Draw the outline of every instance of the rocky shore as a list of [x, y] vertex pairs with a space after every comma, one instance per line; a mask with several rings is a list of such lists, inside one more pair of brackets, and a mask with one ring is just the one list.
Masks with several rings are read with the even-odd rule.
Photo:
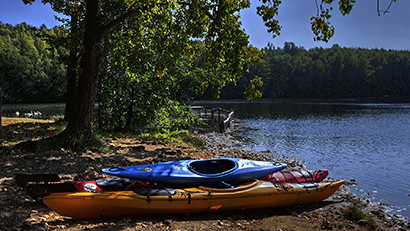
[[[215, 153], [217, 153], [222, 156], [231, 156], [241, 158], [247, 158], [261, 160], [267, 160], [288, 163], [287, 171], [309, 170], [304, 164], [304, 160], [299, 160], [293, 157], [277, 152], [268, 151], [262, 152], [246, 151], [242, 149], [243, 145], [240, 139], [235, 138], [228, 134], [214, 133], [212, 134], [206, 134], [201, 136], [203, 140], [205, 140], [207, 145], [207, 149], [211, 150]], [[361, 198], [350, 191], [348, 186], [353, 186], [357, 184], [355, 180], [343, 179], [332, 179], [330, 177], [324, 181], [346, 180], [346, 182], [342, 188], [335, 194], [335, 198], [341, 197], [348, 198], [346, 207], [352, 206], [353, 204], [360, 203], [363, 211], [373, 216], [379, 225], [392, 225], [386, 230], [410, 230], [410, 219], [404, 216], [395, 214], [390, 214], [391, 209], [387, 206], [381, 205], [366, 198]], [[383, 229], [382, 227], [377, 228], [375, 227], [376, 230]], [[241, 127], [240, 129], [250, 129]]]
[[[205, 142], [205, 149], [200, 149], [185, 145], [156, 141], [142, 140], [134, 137], [118, 138], [109, 141], [110, 150], [105, 153], [90, 152], [77, 153], [62, 149], [53, 151], [31, 153], [15, 150], [3, 152], [0, 158], [0, 220], [1, 230], [410, 230], [409, 218], [391, 215], [385, 212], [384, 208], [359, 198], [344, 187], [339, 190], [331, 197], [319, 203], [288, 207], [214, 213], [167, 215], [100, 219], [78, 219], [60, 216], [43, 204], [32, 199], [14, 182], [14, 176], [19, 173], [57, 173], [64, 181], [96, 179], [102, 177], [108, 177], [101, 172], [102, 168], [134, 165], [182, 159], [188, 159], [228, 157], [235, 157], [259, 160], [271, 160], [288, 163], [288, 170], [295, 170], [306, 169], [303, 162], [277, 153], [265, 152], [261, 153], [246, 151], [241, 148], [240, 141], [227, 134], [212, 133], [200, 136]], [[372, 219], [362, 219], [356, 220], [350, 216], [357, 210], [366, 213]]]

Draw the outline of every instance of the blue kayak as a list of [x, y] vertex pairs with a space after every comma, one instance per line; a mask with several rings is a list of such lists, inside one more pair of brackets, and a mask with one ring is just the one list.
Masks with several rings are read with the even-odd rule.
[[288, 166], [282, 163], [263, 161], [257, 161], [235, 158], [222, 158], [218, 159], [190, 160], [173, 161], [151, 164], [114, 168], [108, 168], [101, 170], [105, 173], [121, 177], [165, 185], [185, 187], [201, 186], [216, 187], [229, 187], [233, 185], [246, 182], [265, 177], [274, 172], [284, 169]]

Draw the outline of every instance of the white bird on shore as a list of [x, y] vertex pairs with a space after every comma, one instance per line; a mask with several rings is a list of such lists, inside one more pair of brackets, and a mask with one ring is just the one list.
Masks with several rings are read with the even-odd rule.
[[38, 111], [35, 111], [33, 115], [33, 118], [37, 118], [41, 117], [42, 113]]
[[43, 115], [42, 114], [40, 111], [32, 111], [28, 113], [23, 114], [26, 116], [24, 117], [33, 118], [39, 118]]
[[25, 117], [31, 118], [33, 116], [33, 112], [31, 110], [31, 113], [27, 113], [23, 114], [25, 115]]
[[20, 114], [19, 111], [16, 111], [15, 114], [16, 117], [19, 117]]

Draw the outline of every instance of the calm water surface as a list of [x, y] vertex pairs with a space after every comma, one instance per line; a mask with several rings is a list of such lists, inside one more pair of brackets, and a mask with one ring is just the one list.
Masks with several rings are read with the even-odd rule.
[[38, 111], [42, 113], [42, 118], [48, 118], [53, 116], [57, 116], [64, 115], [65, 111], [65, 104], [59, 103], [55, 103], [57, 104], [7, 104], [2, 106], [2, 116], [5, 117], [15, 117], [17, 110], [20, 114], [20, 117], [24, 117], [25, 112], [26, 113], [31, 113], [35, 111]]
[[200, 101], [195, 103], [207, 107], [218, 107], [235, 110], [235, 116], [246, 126], [258, 128], [235, 134], [248, 138], [244, 148], [259, 151], [276, 151], [307, 162], [306, 166], [310, 169], [328, 169], [331, 176], [337, 179], [356, 180], [358, 185], [348, 187], [359, 196], [367, 198], [376, 203], [390, 204], [391, 212], [410, 217], [410, 181], [408, 177], [410, 170], [410, 103], [389, 103], [367, 102], [355, 100], [316, 100], [312, 99], [284, 100], [277, 99], [273, 100], [261, 100], [251, 103], [240, 101]]

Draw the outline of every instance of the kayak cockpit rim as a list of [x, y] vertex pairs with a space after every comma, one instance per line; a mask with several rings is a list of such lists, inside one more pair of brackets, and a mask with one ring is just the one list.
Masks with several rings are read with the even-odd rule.
[[238, 163], [235, 161], [228, 159], [209, 159], [205, 160], [197, 160], [191, 161], [188, 165], [188, 169], [193, 172], [200, 175], [207, 175], [207, 176], [211, 175], [215, 176], [220, 175], [224, 175], [234, 171], [239, 168], [238, 167]]

